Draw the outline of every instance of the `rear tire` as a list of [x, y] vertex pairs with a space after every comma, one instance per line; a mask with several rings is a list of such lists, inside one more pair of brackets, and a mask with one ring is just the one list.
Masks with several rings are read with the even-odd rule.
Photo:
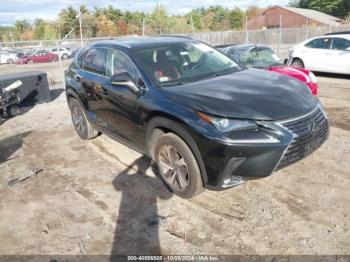
[[14, 64], [16, 62], [12, 59], [8, 59], [7, 62], [9, 64]]
[[297, 59], [293, 59], [291, 66], [293, 66], [299, 68], [303, 68], [305, 67], [303, 61], [301, 59], [295, 58]]
[[155, 160], [159, 168], [159, 174], [169, 189], [177, 195], [183, 198], [191, 198], [197, 195], [203, 191], [203, 183], [200, 170], [196, 158], [186, 143], [178, 136], [173, 133], [166, 133], [159, 138], [156, 144], [154, 152]]
[[90, 123], [87, 118], [84, 110], [80, 104], [76, 99], [72, 98], [69, 101], [69, 106], [71, 113], [72, 120], [75, 130], [79, 137], [85, 140], [89, 140], [94, 138], [98, 136], [98, 131], [94, 129]]
[[63, 54], [62, 56], [62, 60], [68, 59], [68, 55], [67, 54]]
[[51, 59], [51, 62], [55, 62], [59, 60], [58, 59], [54, 57], [54, 58]]
[[33, 62], [34, 61], [30, 60], [26, 63], [29, 64], [33, 64]]

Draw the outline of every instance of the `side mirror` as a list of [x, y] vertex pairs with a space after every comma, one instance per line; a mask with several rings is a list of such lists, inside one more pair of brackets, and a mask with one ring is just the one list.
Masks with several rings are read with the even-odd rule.
[[140, 91], [140, 90], [135, 84], [131, 75], [127, 72], [121, 72], [123, 73], [116, 74], [111, 76], [110, 81], [111, 84], [118, 86], [125, 86], [131, 89], [134, 93], [138, 94]]

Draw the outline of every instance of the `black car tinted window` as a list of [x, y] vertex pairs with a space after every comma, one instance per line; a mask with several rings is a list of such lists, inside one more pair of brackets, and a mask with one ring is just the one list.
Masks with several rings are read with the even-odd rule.
[[106, 61], [106, 50], [101, 48], [96, 48], [98, 49], [92, 49], [88, 51], [84, 57], [83, 64], [83, 69], [87, 71], [88, 71], [104, 76], [106, 75], [106, 67], [105, 69]]
[[350, 41], [346, 39], [340, 38], [333, 38], [332, 45], [332, 49], [337, 50], [345, 50], [349, 48], [350, 48]]
[[119, 50], [113, 49], [108, 49], [107, 52], [107, 76], [109, 77], [113, 75], [118, 74], [125, 72], [128, 72], [135, 80], [137, 76], [137, 71], [136, 67], [129, 57], [126, 54]]
[[311, 41], [304, 46], [306, 46], [310, 48], [323, 49], [328, 49], [330, 48], [331, 40], [330, 38], [318, 38], [320, 39], [315, 39]]

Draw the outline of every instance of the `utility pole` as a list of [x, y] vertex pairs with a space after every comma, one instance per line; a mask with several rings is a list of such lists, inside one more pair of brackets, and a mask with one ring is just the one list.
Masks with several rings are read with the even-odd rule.
[[145, 36], [145, 18], [144, 16], [142, 23], [142, 36]]
[[195, 30], [193, 20], [192, 14], [191, 17], [190, 17], [192, 29], [193, 37], [195, 37]]
[[282, 15], [280, 15], [279, 29], [279, 33], [278, 48], [278, 53], [280, 53], [281, 44], [282, 38]]
[[13, 47], [14, 46], [15, 46], [14, 42], [13, 35], [12, 31], [10, 31], [10, 35]]
[[248, 24], [248, 16], [246, 16], [245, 26], [246, 30], [246, 43], [247, 45], [249, 41], [249, 37]]
[[83, 47], [83, 36], [82, 27], [81, 14], [81, 10], [79, 6], [79, 19], [80, 33], [81, 47], [82, 49]]

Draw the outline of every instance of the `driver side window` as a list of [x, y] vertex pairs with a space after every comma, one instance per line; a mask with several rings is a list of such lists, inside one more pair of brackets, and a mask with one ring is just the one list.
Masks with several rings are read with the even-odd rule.
[[128, 73], [132, 76], [132, 79], [136, 80], [138, 76], [138, 73], [136, 67], [129, 57], [126, 54], [119, 50], [113, 49], [107, 49], [107, 66], [106, 64], [107, 77], [111, 77], [113, 75], [119, 74], [127, 72]]
[[307, 47], [317, 49], [328, 49], [330, 48], [331, 40], [330, 38], [319, 38], [311, 41], [305, 45]]

